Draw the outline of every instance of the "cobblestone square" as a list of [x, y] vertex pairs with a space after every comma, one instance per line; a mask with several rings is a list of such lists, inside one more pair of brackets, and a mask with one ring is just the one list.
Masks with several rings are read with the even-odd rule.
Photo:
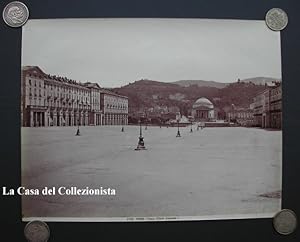
[[215, 217], [233, 217], [238, 214], [244, 217], [270, 217], [280, 210], [281, 204], [280, 194], [281, 188], [282, 152], [282, 131], [272, 131], [256, 128], [231, 127], [217, 128], [208, 128], [190, 133], [190, 126], [180, 128], [182, 137], [176, 138], [177, 128], [149, 126], [147, 130], [143, 126], [143, 135], [147, 150], [141, 151], [135, 151], [138, 142], [139, 126], [125, 126], [125, 132], [121, 132], [121, 126], [80, 126], [81, 136], [75, 136], [76, 127], [62, 127], [22, 128], [22, 185], [29, 188], [58, 187], [62, 186], [83, 188], [87, 186], [91, 188], [104, 187], [116, 188], [116, 196], [22, 196], [22, 210], [24, 218], [33, 217], [89, 217], [93, 218], [110, 217], [146, 217], [169, 216], [196, 216], [200, 218]]

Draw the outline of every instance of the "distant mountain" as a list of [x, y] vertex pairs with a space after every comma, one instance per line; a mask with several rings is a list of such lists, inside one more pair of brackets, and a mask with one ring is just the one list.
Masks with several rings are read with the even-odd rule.
[[274, 81], [281, 81], [281, 79], [277, 79], [268, 77], [254, 77], [256, 78], [251, 78], [240, 80], [242, 82], [249, 83], [251, 82], [256, 85], [264, 85], [266, 83], [272, 83]]
[[[212, 81], [196, 80], [179, 80], [172, 83], [185, 87], [188, 87], [194, 85], [196, 85], [200, 87], [206, 87], [225, 88], [229, 83], [225, 83]], [[254, 84], [259, 85], [263, 85], [266, 83], [270, 83], [274, 81], [280, 81], [282, 80], [278, 79], [267, 77], [253, 77], [255, 78], [251, 78], [240, 80], [242, 82], [248, 83], [252, 82]]]
[[228, 83], [224, 83], [212, 81], [196, 80], [181, 80], [179, 81], [173, 82], [173, 83], [184, 87], [188, 87], [192, 85], [196, 85], [200, 87], [208, 87], [223, 88], [228, 85]]
[[144, 88], [146, 86], [154, 88], [178, 88], [178, 85], [174, 83], [169, 83], [157, 81], [145, 79], [141, 79], [141, 80], [136, 81], [125, 86], [124, 87], [138, 88], [142, 87]]

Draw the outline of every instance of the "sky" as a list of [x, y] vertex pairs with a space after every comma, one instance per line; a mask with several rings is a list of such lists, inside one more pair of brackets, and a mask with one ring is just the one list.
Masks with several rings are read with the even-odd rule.
[[167, 82], [172, 82], [180, 80], [201, 80], [222, 82], [226, 83], [235, 81], [239, 78], [243, 79], [255, 77], [266, 77], [281, 78], [281, 62], [280, 33], [272, 31], [267, 27], [264, 21], [252, 20], [182, 19], [75, 19], [29, 20], [23, 28], [22, 47], [22, 65], [38, 66], [47, 74], [63, 76], [82, 82], [88, 81], [98, 83], [103, 87], [119, 87], [141, 79], [146, 79]]

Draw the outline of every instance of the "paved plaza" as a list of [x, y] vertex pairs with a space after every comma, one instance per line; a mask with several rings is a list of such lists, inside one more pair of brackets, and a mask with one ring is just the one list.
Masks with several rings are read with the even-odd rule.
[[22, 185], [28, 188], [59, 187], [63, 186], [83, 188], [87, 186], [91, 188], [105, 187], [116, 188], [116, 196], [22, 196], [23, 217], [145, 217], [168, 216], [221, 216], [242, 214], [246, 216], [275, 214], [280, 208], [280, 197], [269, 194], [280, 193], [281, 187], [281, 152], [282, 131], [271, 131], [255, 128], [232, 127], [218, 128], [208, 128], [190, 133], [190, 127], [180, 127], [182, 137], [176, 139], [177, 127], [153, 127], [143, 128], [143, 134], [147, 151], [134, 151], [137, 145], [139, 132], [138, 126], [125, 126], [125, 132], [121, 132], [121, 126], [103, 126], [93, 127], [80, 127], [81, 136], [75, 136], [77, 127], [22, 128]]

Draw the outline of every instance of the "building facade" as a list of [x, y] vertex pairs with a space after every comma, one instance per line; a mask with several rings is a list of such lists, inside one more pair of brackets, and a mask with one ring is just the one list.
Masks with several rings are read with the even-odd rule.
[[282, 127], [282, 90], [281, 85], [278, 85], [277, 87], [270, 89], [270, 124], [271, 128], [281, 129]]
[[256, 127], [257, 126], [264, 128], [270, 128], [270, 113], [269, 111], [270, 93], [269, 89], [267, 89], [265, 90], [254, 97], [254, 113]]
[[254, 113], [255, 125], [264, 128], [272, 128], [281, 129], [282, 125], [282, 94], [281, 85], [282, 84], [278, 83], [276, 85], [267, 87], [266, 90], [265, 90], [254, 97], [253, 108], [254, 106]]
[[124, 96], [118, 95], [112, 92], [107, 90], [103, 90], [101, 93], [100, 104], [101, 102], [101, 110], [103, 111], [102, 124], [105, 125], [113, 125], [111, 124], [120, 125], [127, 125], [128, 123], [128, 98]]
[[243, 126], [255, 126], [254, 114], [254, 110], [250, 108], [243, 108], [235, 107], [233, 104], [231, 110], [228, 111], [226, 115], [227, 115], [227, 120], [230, 122], [235, 122], [240, 125]]
[[[64, 126], [87, 125], [102, 125], [103, 123], [104, 110], [101, 109], [101, 94], [107, 91], [101, 88], [100, 88], [98, 84], [89, 82], [85, 83], [76, 82], [67, 78], [48, 75], [43, 72], [39, 67], [33, 66], [27, 66], [22, 68], [21, 108], [21, 118], [22, 126], [34, 127], [45, 126]], [[126, 98], [111, 92], [107, 96], [114, 97], [118, 97], [118, 101], [122, 102], [122, 104], [126, 103], [126, 109], [128, 113], [128, 98]], [[114, 125], [120, 124], [114, 121], [109, 124]]]

